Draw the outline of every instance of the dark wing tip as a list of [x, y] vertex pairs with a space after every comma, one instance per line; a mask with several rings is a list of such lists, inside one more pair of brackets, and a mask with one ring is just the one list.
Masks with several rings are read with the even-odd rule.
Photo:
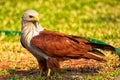
[[93, 51], [89, 51], [91, 52], [98, 55], [103, 56], [105, 56], [104, 53], [103, 53], [100, 51], [96, 49], [91, 50]]

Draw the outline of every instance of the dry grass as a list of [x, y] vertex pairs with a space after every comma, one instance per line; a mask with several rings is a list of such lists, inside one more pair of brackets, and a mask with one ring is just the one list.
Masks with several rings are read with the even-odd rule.
[[[70, 80], [71, 79], [80, 79], [80, 76], [78, 75], [82, 75], [82, 79], [90, 79], [94, 77], [90, 77], [90, 75], [94, 76], [95, 79], [97, 78], [95, 76], [99, 76], [100, 80], [100, 74], [102, 74], [102, 78], [106, 79], [108, 78], [112, 79], [117, 75], [118, 75], [120, 71], [118, 73], [114, 72], [114, 73], [109, 73], [114, 71], [120, 66], [119, 57], [114, 54], [109, 53], [111, 52], [105, 51], [104, 52], [106, 56], [107, 62], [100, 62], [95, 60], [79, 59], [76, 60], [72, 59], [61, 62], [60, 63], [62, 72], [63, 73], [55, 76], [56, 75], [52, 76], [57, 79], [61, 79], [61, 78]], [[29, 76], [27, 75], [34, 77], [32, 76], [37, 75], [38, 70], [38, 65], [36, 59], [26, 50], [21, 46], [20, 42], [12, 42], [0, 41], [0, 42], [2, 49], [0, 49], [0, 68], [1, 72], [0, 73], [1, 77], [5, 78], [16, 77], [14, 76], [19, 75], [17, 78], [19, 77], [20, 79], [25, 78], [24, 76]], [[112, 74], [114, 74], [111, 78], [110, 75]], [[24, 77], [20, 77], [20, 75], [24, 75], [22, 76]], [[75, 76], [76, 74], [76, 78]], [[31, 79], [33, 79], [32, 77]], [[107, 76], [104, 76], [105, 75]]]
[[[120, 47], [120, 14], [120, 1], [118, 0], [111, 0], [113, 1], [103, 0], [99, 1], [95, 0], [49, 0], [33, 0], [35, 1], [28, 0], [24, 1], [24, 0], [19, 1], [15, 0], [14, 1], [8, 0], [1, 0], [0, 3], [1, 16], [0, 17], [0, 29], [9, 30], [20, 30], [21, 22], [21, 17], [24, 11], [28, 9], [34, 9], [41, 13], [43, 17], [40, 22], [42, 26], [43, 26], [48, 29], [59, 31], [68, 34], [91, 37], [104, 41], [114, 46], [119, 47]], [[3, 34], [0, 34], [0, 45], [1, 43], [0, 50], [0, 75], [5, 78], [8, 78], [8, 80], [44, 80], [45, 76], [41, 77], [36, 74], [37, 72], [38, 66], [35, 58], [27, 51], [22, 47], [19, 41], [19, 36], [17, 35], [11, 35], [7, 36]], [[103, 63], [93, 60], [80, 59], [76, 60], [69, 60], [62, 62], [60, 62], [62, 70], [66, 72], [67, 73], [61, 74], [56, 74], [50, 77], [54, 80], [58, 77], [61, 78], [70, 80], [71, 79], [82, 79], [80, 78], [87, 80], [104, 80], [115, 79], [113, 78], [120, 74], [120, 62], [118, 56], [117, 56], [106, 51], [103, 51], [106, 55], [107, 62]], [[71, 68], [73, 69], [67, 71], [66, 68]], [[99, 73], [92, 73], [96, 71]], [[71, 76], [70, 78], [67, 76]], [[72, 75], [70, 74], [73, 73]]]

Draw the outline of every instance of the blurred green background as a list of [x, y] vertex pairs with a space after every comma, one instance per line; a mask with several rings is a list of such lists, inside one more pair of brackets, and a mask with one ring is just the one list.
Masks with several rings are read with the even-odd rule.
[[21, 18], [24, 11], [30, 9], [34, 9], [38, 11], [41, 14], [42, 18], [40, 21], [41, 25], [45, 28], [62, 32], [67, 34], [71, 34], [75, 35], [92, 37], [103, 40], [110, 39], [119, 39], [120, 37], [120, 1], [118, 0], [95, 0], [32, 0], [34, 1], [28, 0], [19, 0], [21, 1], [15, 0], [0, 0], [0, 29], [7, 30], [20, 30], [21, 28]]

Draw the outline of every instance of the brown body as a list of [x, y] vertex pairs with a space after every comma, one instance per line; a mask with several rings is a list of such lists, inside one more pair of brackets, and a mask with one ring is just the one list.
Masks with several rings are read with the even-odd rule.
[[[76, 36], [72, 36], [57, 32], [48, 30], [44, 30], [40, 32], [39, 35], [36, 36], [32, 38], [32, 42], [31, 40], [32, 45], [34, 45], [34, 46], [39, 48], [40, 49], [46, 54], [51, 57], [58, 58], [68, 57], [69, 58], [81, 58], [85, 57], [87, 58], [91, 58], [88, 54], [90, 53], [87, 53], [93, 50], [93, 47], [89, 44], [86, 43], [90, 43], [87, 39], [78, 37]], [[102, 58], [98, 59], [100, 58], [97, 59], [99, 60]]]
[[[54, 31], [46, 30], [42, 30], [44, 31], [39, 32], [39, 35], [34, 36], [31, 41], [31, 44], [40, 49], [45, 54], [50, 57], [49, 60], [46, 61], [46, 59], [43, 63], [42, 66], [46, 67], [46, 69], [47, 70], [48, 68], [47, 67], [49, 67], [54, 71], [59, 71], [59, 64], [58, 59], [62, 60], [63, 59], [68, 58], [72, 58], [76, 59], [81, 58], [94, 59], [100, 61], [105, 61], [104, 59], [99, 56], [97, 56], [93, 53], [90, 52], [93, 52], [93, 46], [91, 45], [92, 43], [88, 40], [84, 38], [75, 36], [68, 35]], [[46, 62], [47, 64], [43, 64]], [[48, 61], [50, 62], [47, 63], [47, 61]], [[48, 63], [50, 65], [47, 65]]]

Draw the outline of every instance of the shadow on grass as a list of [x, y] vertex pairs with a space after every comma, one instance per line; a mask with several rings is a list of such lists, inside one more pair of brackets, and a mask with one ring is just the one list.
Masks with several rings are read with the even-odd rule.
[[[64, 80], [72, 80], [70, 79], [74, 80], [73, 79], [79, 80], [77, 79], [84, 79], [86, 75], [98, 73], [98, 71], [102, 68], [98, 67], [94, 68], [96, 67], [84, 67], [82, 68], [71, 68], [61, 69], [61, 72], [59, 74], [57, 73], [52, 74], [52, 76], [49, 76], [51, 77], [47, 80], [51, 79], [49, 80], [56, 80], [54, 79], [61, 80], [61, 79]], [[11, 69], [8, 71], [9, 74], [4, 75], [0, 77], [0, 80], [4, 80], [8, 79], [9, 80], [10, 79], [11, 80], [11, 76], [12, 77], [16, 75], [20, 77], [18, 78], [27, 77], [31, 77], [31, 75], [34, 79], [34, 77], [37, 78], [35, 77], [40, 77], [39, 72], [39, 70], [37, 69], [27, 70], [15, 69], [17, 70]], [[43, 77], [45, 77], [44, 75]]]

